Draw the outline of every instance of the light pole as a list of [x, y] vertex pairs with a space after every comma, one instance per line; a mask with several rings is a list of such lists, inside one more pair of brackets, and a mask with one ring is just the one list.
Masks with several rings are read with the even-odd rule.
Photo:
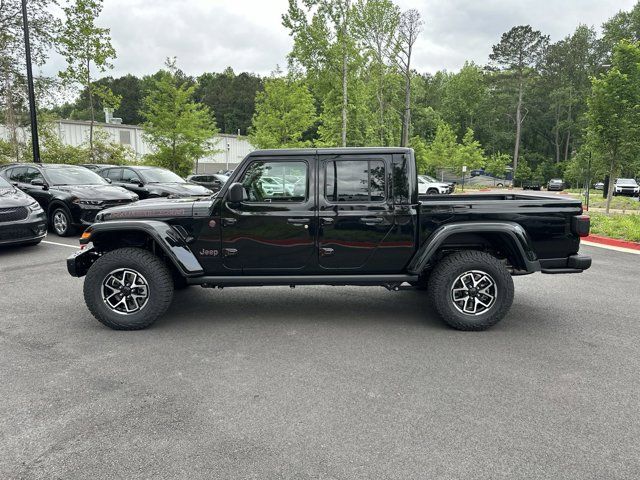
[[34, 87], [32, 69], [30, 47], [28, 22], [26, 0], [22, 0], [22, 6], [23, 26], [25, 42], [26, 64], [30, 117], [32, 141], [33, 157], [34, 162], [41, 163], [37, 123]]

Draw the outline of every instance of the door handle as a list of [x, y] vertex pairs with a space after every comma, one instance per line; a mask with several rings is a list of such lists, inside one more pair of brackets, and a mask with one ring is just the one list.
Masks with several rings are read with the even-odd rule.
[[300, 226], [308, 224], [310, 220], [307, 218], [288, 218], [286, 222], [295, 226]]
[[369, 225], [379, 224], [383, 222], [385, 220], [381, 217], [362, 217], [359, 222]]

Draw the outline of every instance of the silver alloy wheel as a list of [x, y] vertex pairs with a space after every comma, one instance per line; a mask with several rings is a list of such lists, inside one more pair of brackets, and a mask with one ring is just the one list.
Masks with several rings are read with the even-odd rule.
[[112, 271], [107, 275], [102, 283], [101, 293], [103, 301], [107, 307], [116, 313], [124, 315], [128, 315], [136, 313], [143, 309], [147, 305], [149, 298], [149, 288], [146, 279], [137, 271], [127, 268], [121, 268]]
[[66, 214], [61, 210], [57, 210], [54, 215], [53, 220], [53, 225], [55, 230], [57, 234], [61, 235], [65, 233], [68, 227], [68, 222]]
[[463, 273], [456, 278], [451, 287], [451, 298], [456, 309], [460, 312], [466, 315], [480, 315], [492, 308], [496, 301], [498, 293], [496, 282], [488, 273], [477, 270], [471, 270]]

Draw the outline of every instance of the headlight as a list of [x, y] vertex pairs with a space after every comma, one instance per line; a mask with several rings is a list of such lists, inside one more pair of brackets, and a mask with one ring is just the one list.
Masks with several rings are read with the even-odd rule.
[[76, 199], [72, 201], [74, 202], [72, 203], [83, 206], [99, 206], [103, 205], [104, 202], [100, 200], [90, 200], [80, 199]]
[[38, 202], [34, 201], [34, 202], [28, 205], [29, 210], [34, 213], [39, 213], [43, 211], [43, 210], [41, 207]]

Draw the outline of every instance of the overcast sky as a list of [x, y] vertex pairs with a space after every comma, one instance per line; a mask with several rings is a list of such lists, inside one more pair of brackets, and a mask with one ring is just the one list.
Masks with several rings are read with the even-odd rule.
[[[206, 71], [220, 71], [230, 65], [236, 72], [249, 71], [267, 76], [278, 65], [286, 67], [286, 54], [291, 50], [292, 41], [281, 22], [281, 15], [287, 10], [287, 0], [105, 0], [100, 24], [109, 28], [118, 57], [111, 75], [118, 76], [128, 73], [140, 75], [156, 72], [167, 56], [178, 56], [178, 66], [189, 74], [196, 75]], [[457, 71], [467, 59], [485, 65], [493, 44], [499, 40], [501, 34], [517, 24], [529, 24], [547, 34], [555, 41], [571, 33], [579, 23], [597, 26], [620, 10], [629, 10], [637, 0], [395, 0], [402, 9], [417, 8], [425, 19], [425, 27], [416, 47], [414, 66], [420, 71], [434, 72], [440, 69]], [[64, 66], [60, 58], [54, 56], [43, 70], [47, 74], [54, 74]]]

